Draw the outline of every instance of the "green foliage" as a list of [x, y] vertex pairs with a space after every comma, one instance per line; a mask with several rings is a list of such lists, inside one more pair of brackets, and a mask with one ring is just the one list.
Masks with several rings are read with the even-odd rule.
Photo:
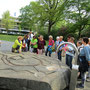
[[52, 35], [54, 40], [56, 40], [56, 37], [61, 35], [58, 35], [58, 31], [53, 29], [50, 33], [50, 35]]
[[22, 28], [26, 28], [25, 27], [30, 29], [34, 29], [32, 30], [36, 29], [37, 32], [40, 26], [41, 27], [48, 27], [48, 33], [50, 33], [51, 29], [54, 24], [60, 20], [64, 19], [63, 18], [63, 12], [67, 3], [68, 0], [39, 0], [35, 2], [31, 2], [31, 3], [20, 10], [21, 12], [20, 19], [22, 23], [21, 24]]
[[10, 29], [14, 27], [15, 21], [14, 23], [14, 18], [10, 16], [10, 12], [8, 11], [7, 11], [3, 13], [2, 18], [2, 24], [5, 29], [6, 27], [7, 33], [8, 35], [8, 29]]
[[87, 26], [88, 25], [90, 24], [89, 20], [90, 22], [90, 15], [89, 17], [90, 11], [90, 0], [70, 0], [67, 6], [67, 8], [65, 14], [67, 13], [67, 17], [66, 15], [67, 20], [70, 20], [68, 21], [73, 23], [72, 27], [70, 27], [70, 29], [72, 32], [76, 32], [78, 35], [78, 37], [81, 37], [81, 33]]
[[[41, 34], [44, 35], [45, 39], [49, 39], [47, 38], [50, 33], [51, 34], [55, 37], [54, 38], [55, 40], [56, 36], [60, 36], [61, 35], [66, 36], [70, 33], [71, 33], [77, 37], [75, 38], [78, 38], [82, 36], [83, 35], [87, 36], [88, 32], [87, 34], [84, 34], [84, 31], [89, 31], [87, 30], [89, 25], [90, 25], [90, 0], [38, 0], [34, 2], [31, 2], [31, 3], [20, 10], [21, 12], [20, 18], [21, 22], [21, 28], [24, 28], [36, 31]], [[48, 32], [48, 36], [47, 33], [47, 31]]]
[[81, 33], [81, 37], [90, 37], [90, 25], [88, 25]]

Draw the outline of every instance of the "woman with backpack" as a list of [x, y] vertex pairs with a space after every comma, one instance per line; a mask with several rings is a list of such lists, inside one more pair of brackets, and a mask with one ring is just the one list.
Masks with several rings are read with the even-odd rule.
[[54, 46], [54, 42], [52, 34], [51, 36], [50, 34], [49, 39], [48, 46], [46, 50], [45, 55], [47, 56], [48, 51], [49, 53], [49, 57], [51, 57], [52, 49]]
[[81, 72], [81, 83], [76, 86], [79, 88], [84, 88], [85, 74], [87, 72], [90, 65], [90, 46], [88, 44], [89, 41], [87, 37], [85, 37], [82, 39], [82, 44], [85, 46], [83, 48], [80, 52], [80, 56], [79, 57], [80, 63], [79, 68]]

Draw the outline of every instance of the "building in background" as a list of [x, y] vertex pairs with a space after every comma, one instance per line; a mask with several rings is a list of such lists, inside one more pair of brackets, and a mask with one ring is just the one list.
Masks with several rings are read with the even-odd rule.
[[[21, 21], [20, 23], [19, 18], [15, 17], [11, 18], [14, 19], [14, 24], [13, 28], [8, 30], [8, 34], [18, 34], [22, 35], [26, 34], [30, 32], [29, 30], [22, 30], [20, 25]], [[5, 34], [7, 34], [7, 32], [5, 28], [4, 29], [4, 24], [2, 23], [2, 19], [0, 19], [0, 33]]]

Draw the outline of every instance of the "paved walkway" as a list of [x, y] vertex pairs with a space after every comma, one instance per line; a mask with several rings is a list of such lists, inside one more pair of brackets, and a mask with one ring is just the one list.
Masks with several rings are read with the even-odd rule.
[[3, 52], [11, 52], [11, 49], [14, 42], [4, 41], [0, 41], [2, 42], [0, 47], [0, 51]]

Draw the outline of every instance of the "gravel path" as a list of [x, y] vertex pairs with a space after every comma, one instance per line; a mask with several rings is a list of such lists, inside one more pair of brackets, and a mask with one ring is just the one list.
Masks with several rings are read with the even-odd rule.
[[11, 52], [11, 49], [14, 42], [5, 41], [1, 41], [0, 51], [3, 52]]

